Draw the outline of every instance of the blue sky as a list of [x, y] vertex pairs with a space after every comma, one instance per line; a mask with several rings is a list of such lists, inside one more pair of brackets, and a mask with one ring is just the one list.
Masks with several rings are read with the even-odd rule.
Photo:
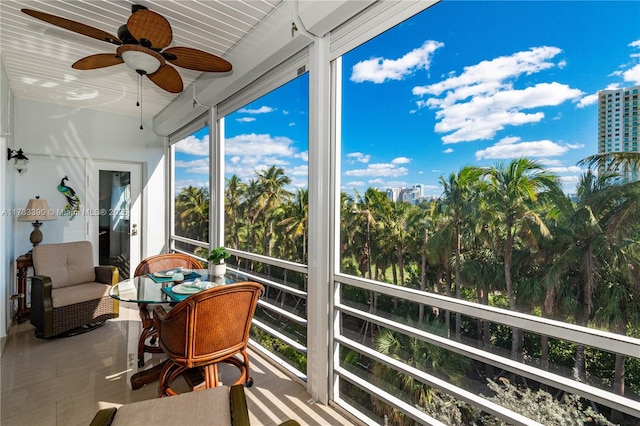
[[[405, 187], [420, 183], [426, 185], [426, 195], [440, 195], [439, 178], [467, 165], [487, 166], [528, 155], [559, 175], [567, 192], [572, 192], [582, 170], [575, 164], [581, 159], [597, 152], [597, 90], [640, 85], [640, 1], [456, 1], [446, 0], [346, 54], [343, 58], [342, 189], [350, 193], [355, 189]], [[234, 173], [247, 182], [256, 171], [274, 164], [283, 167], [295, 186], [306, 186], [307, 156], [307, 76], [301, 77], [226, 118], [226, 175]], [[206, 149], [207, 135], [196, 134], [179, 145], [177, 186], [207, 181]]]

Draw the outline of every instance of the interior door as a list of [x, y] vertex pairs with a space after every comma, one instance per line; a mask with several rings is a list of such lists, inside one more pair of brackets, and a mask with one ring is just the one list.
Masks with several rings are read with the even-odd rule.
[[131, 163], [105, 162], [89, 161], [87, 170], [86, 225], [87, 239], [92, 242], [94, 249], [94, 263], [102, 265], [113, 265], [119, 268], [121, 279], [129, 278], [140, 261], [141, 236], [140, 234], [142, 199], [141, 194], [141, 164]]

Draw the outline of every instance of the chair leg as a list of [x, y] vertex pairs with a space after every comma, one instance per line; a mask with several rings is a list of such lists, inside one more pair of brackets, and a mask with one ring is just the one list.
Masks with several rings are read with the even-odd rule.
[[218, 369], [217, 363], [208, 365], [204, 366], [205, 375], [205, 388], [211, 388], [219, 386], [219, 382]]
[[178, 394], [171, 389], [171, 384], [174, 380], [188, 369], [169, 360], [165, 366], [160, 374], [158, 388], [158, 398], [177, 395]]
[[241, 384], [247, 387], [251, 387], [253, 384], [253, 380], [250, 376], [249, 371], [249, 362], [248, 355], [246, 351], [242, 351], [243, 360], [241, 360], [235, 356], [233, 356], [222, 361], [221, 362], [232, 364], [240, 370], [240, 375], [238, 379], [231, 385], [236, 385]]
[[245, 386], [250, 388], [253, 384], [253, 380], [251, 376], [250, 375], [250, 366], [249, 357], [247, 352], [246, 349], [241, 351], [244, 361]]

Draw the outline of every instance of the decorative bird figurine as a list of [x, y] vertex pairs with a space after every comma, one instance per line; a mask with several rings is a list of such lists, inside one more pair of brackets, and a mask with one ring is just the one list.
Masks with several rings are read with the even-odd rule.
[[69, 220], [73, 220], [74, 217], [78, 215], [80, 208], [81, 201], [79, 197], [74, 190], [70, 187], [65, 184], [68, 179], [65, 175], [61, 180], [57, 188], [59, 192], [63, 194], [66, 198], [68, 203], [65, 207], [64, 212], [71, 216]]

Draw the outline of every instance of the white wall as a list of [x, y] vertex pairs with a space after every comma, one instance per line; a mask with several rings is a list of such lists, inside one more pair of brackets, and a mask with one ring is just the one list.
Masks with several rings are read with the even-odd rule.
[[[10, 162], [6, 161], [7, 148], [12, 146], [12, 140], [11, 131], [13, 127], [11, 110], [13, 105], [13, 95], [10, 89], [6, 71], [0, 57], [0, 154], [2, 158], [0, 162], [0, 210], [5, 209], [13, 195], [12, 189], [15, 184], [15, 170]], [[12, 244], [14, 234], [10, 218], [0, 213], [0, 306], [6, 307], [10, 306], [9, 297], [13, 292], [11, 286], [1, 283], [11, 283], [11, 277], [15, 272], [13, 260], [14, 256]], [[4, 339], [12, 314], [11, 309], [4, 309], [0, 317], [0, 339]]]
[[[166, 239], [164, 231], [165, 168], [164, 159], [164, 138], [158, 136], [150, 130], [140, 130], [139, 117], [130, 117], [83, 109], [76, 109], [63, 106], [20, 99], [16, 99], [14, 110], [14, 137], [16, 148], [22, 148], [29, 159], [28, 169], [20, 175], [16, 175], [8, 187], [4, 201], [9, 209], [26, 207], [28, 200], [37, 195], [47, 200], [51, 209], [63, 209], [67, 200], [56, 188], [63, 176], [68, 176], [67, 185], [72, 187], [85, 203], [86, 182], [85, 171], [89, 160], [143, 163], [142, 190], [143, 221], [141, 225], [142, 241], [142, 257], [163, 251]], [[85, 219], [84, 214], [71, 220], [67, 217], [60, 217], [56, 220], [44, 222], [40, 229], [44, 236], [43, 243], [53, 243], [85, 239]], [[4, 243], [13, 263], [16, 256], [31, 250], [29, 236], [33, 228], [29, 222], [19, 222], [12, 216], [6, 225], [14, 229], [13, 239]], [[15, 276], [10, 276], [9, 284], [15, 287]]]

